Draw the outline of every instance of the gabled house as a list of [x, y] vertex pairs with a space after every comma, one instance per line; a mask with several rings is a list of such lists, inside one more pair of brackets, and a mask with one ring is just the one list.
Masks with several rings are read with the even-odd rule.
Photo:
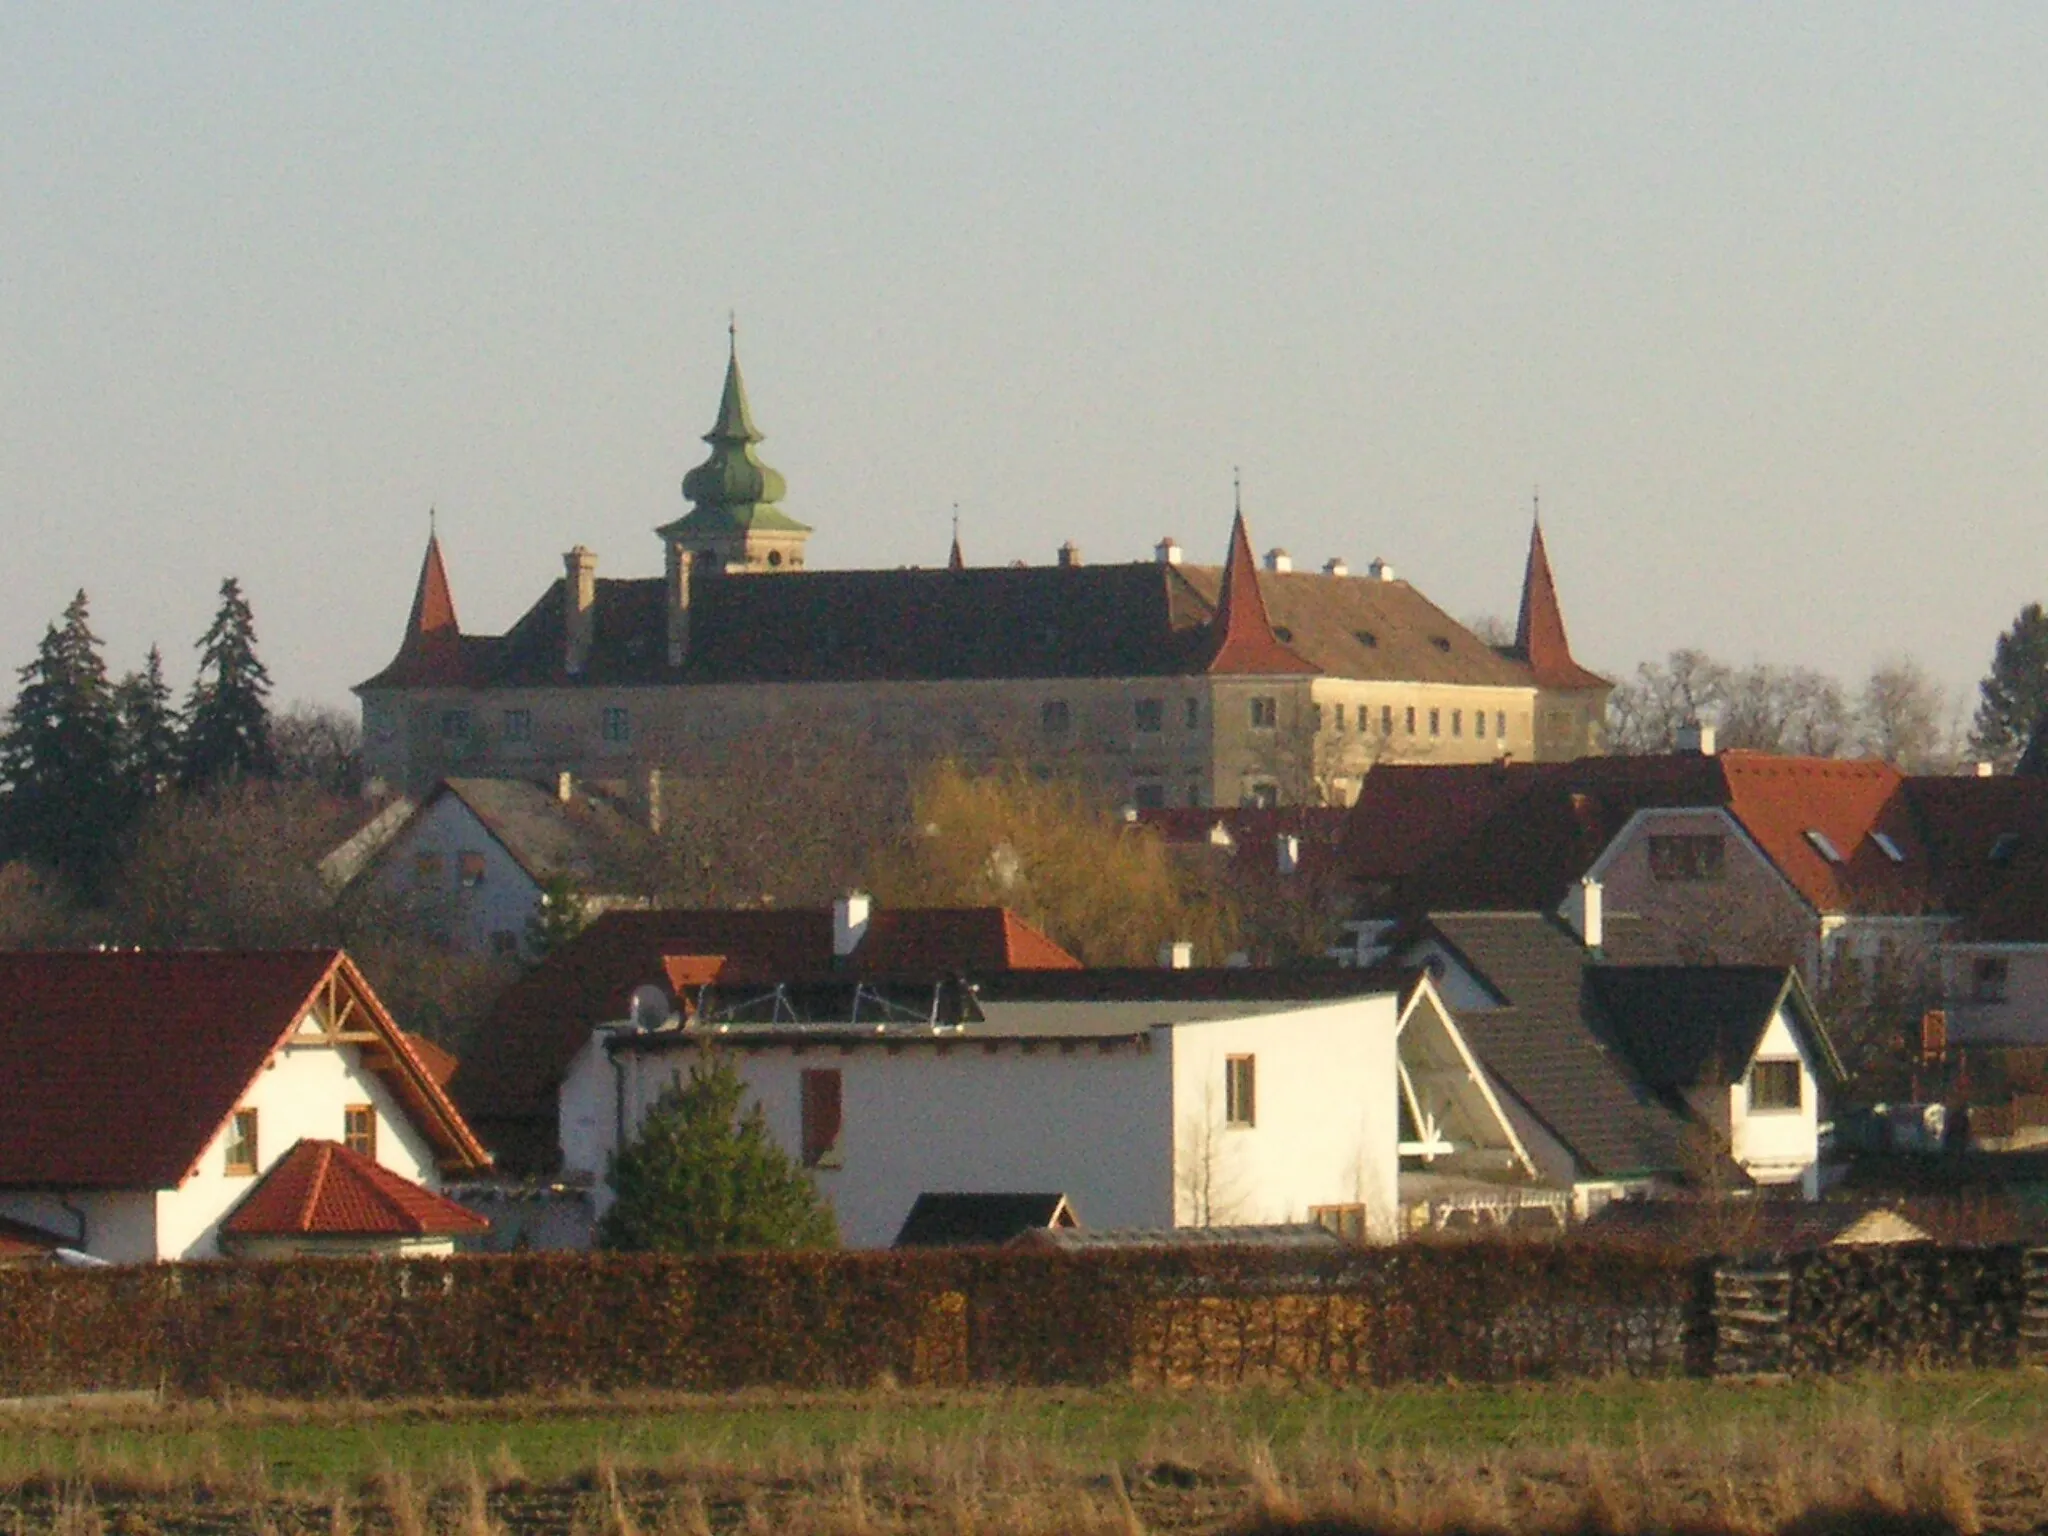
[[[589, 914], [624, 905], [644, 905], [658, 855], [656, 834], [612, 798], [578, 785], [565, 773], [551, 786], [510, 778], [444, 778], [417, 802], [400, 796], [321, 862], [321, 875], [334, 890], [373, 881], [386, 895], [418, 904], [444, 927], [451, 946], [464, 954], [530, 955], [532, 929], [550, 884], [564, 883]], [[648, 779], [649, 810], [658, 821], [659, 775]]]
[[[19, 952], [0, 955], [0, 1077], [8, 1099], [0, 1133], [0, 1222], [54, 1235], [62, 1246], [113, 1263], [214, 1257], [232, 1251], [222, 1235], [244, 1206], [265, 1213], [303, 1157], [294, 1151], [305, 1140], [340, 1142], [379, 1189], [416, 1189], [415, 1203], [429, 1204], [444, 1175], [480, 1171], [489, 1158], [415, 1049], [345, 954], [332, 950], [258, 952]], [[375, 1236], [316, 1225], [296, 1234], [314, 1248], [326, 1238]], [[394, 1241], [368, 1250], [402, 1251]]]
[[704, 987], [735, 989], [775, 1010], [780, 989], [818, 983], [857, 983], [884, 978], [927, 988], [965, 976], [984, 977], [1022, 970], [1073, 969], [1080, 963], [1041, 932], [1003, 908], [891, 909], [856, 893], [828, 908], [612, 910], [507, 988], [497, 999], [449, 1086], [509, 1172], [547, 1173], [557, 1162], [557, 1095], [569, 1066], [600, 1025], [633, 1016], [635, 995], [648, 988], [689, 1006]]

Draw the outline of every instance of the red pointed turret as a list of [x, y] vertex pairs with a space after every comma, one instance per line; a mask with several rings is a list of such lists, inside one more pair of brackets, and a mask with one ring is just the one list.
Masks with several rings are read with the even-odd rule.
[[963, 571], [965, 567], [964, 557], [958, 534], [956, 530], [953, 536], [947, 567], [949, 571]]
[[462, 639], [443, 558], [436, 534], [430, 534], [406, 630], [397, 655], [381, 673], [362, 686], [457, 686], [465, 682]]
[[1570, 690], [1606, 686], [1607, 680], [1581, 666], [1572, 657], [1539, 520], [1532, 527], [1515, 642], [1515, 653], [1528, 664], [1538, 686]]
[[1273, 630], [1260, 586], [1242, 511], [1234, 519], [1229, 557], [1223, 575], [1216, 613], [1211, 625], [1214, 645], [1206, 670], [1211, 673], [1268, 674], [1312, 674], [1319, 670], [1287, 647]]

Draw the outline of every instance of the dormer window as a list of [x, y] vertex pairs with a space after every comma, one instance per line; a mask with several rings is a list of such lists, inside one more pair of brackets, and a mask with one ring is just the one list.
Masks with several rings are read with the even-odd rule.
[[1884, 832], [1875, 831], [1870, 834], [1871, 840], [1880, 850], [1890, 862], [1896, 865], [1904, 863], [1904, 854], [1894, 839]]
[[1830, 864], [1838, 865], [1843, 862], [1842, 855], [1830, 838], [1822, 830], [1809, 828], [1804, 833], [1805, 838], [1820, 856]]

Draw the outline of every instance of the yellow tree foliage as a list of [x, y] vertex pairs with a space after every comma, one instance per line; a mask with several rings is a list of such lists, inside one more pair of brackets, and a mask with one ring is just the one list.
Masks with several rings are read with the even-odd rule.
[[878, 855], [868, 877], [876, 898], [888, 906], [1007, 906], [1090, 966], [1155, 965], [1161, 945], [1184, 940], [1194, 944], [1196, 965], [1219, 965], [1237, 944], [1239, 922], [1230, 902], [1192, 877], [1154, 830], [1129, 822], [1077, 780], [1059, 777], [1043, 780], [1012, 764], [974, 772], [949, 761], [929, 767], [913, 785], [910, 815], [902, 835]]

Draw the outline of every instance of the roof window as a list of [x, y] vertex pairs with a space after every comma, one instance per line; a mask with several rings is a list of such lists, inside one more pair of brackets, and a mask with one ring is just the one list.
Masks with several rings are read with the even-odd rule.
[[1274, 625], [1273, 630], [1276, 637], [1283, 643], [1291, 643], [1294, 637], [1290, 628], [1283, 625]]
[[1994, 866], [2005, 867], [2011, 863], [2019, 848], [2020, 838], [2018, 834], [2013, 832], [2003, 832], [1995, 839], [1989, 852], [1989, 860]]
[[1361, 645], [1367, 648], [1373, 648], [1377, 646], [1377, 638], [1375, 634], [1368, 630], [1361, 629], [1354, 631], [1354, 636]]
[[1873, 831], [1870, 835], [1872, 841], [1892, 864], [1903, 864], [1904, 854], [1894, 839], [1883, 831]]
[[1809, 828], [1803, 834], [1817, 852], [1830, 864], [1840, 864], [1844, 861], [1839, 850], [1822, 830]]
[[1439, 635], [1430, 637], [1431, 644], [1440, 651], [1447, 653], [1451, 650], [1451, 643], [1448, 637]]

